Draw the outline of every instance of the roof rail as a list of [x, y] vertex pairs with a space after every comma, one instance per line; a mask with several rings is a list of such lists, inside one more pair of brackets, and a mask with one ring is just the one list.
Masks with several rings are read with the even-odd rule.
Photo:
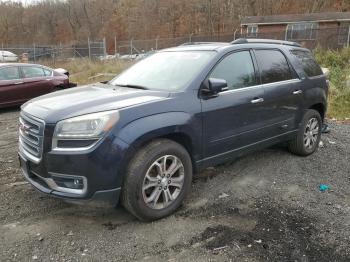
[[250, 39], [240, 38], [236, 40], [231, 42], [231, 44], [241, 44], [256, 43], [271, 44], [275, 44], [293, 46], [300, 47], [302, 46], [298, 43], [289, 41], [278, 40], [268, 39]]
[[203, 45], [218, 44], [225, 44], [225, 42], [186, 42], [180, 45], [181, 46], [196, 45]]

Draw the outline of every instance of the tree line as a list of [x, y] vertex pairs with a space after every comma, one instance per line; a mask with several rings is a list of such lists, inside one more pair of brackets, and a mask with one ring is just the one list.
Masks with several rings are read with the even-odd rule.
[[232, 32], [239, 27], [240, 21], [243, 16], [303, 13], [330, 11], [350, 11], [350, 0], [344, 0], [209, 0], [43, 0], [32, 4], [25, 5], [11, 1], [0, 2], [0, 45], [27, 44], [39, 43], [44, 44], [68, 44], [91, 39], [99, 39], [105, 36], [110, 37], [117, 37], [117, 40], [163, 38], [171, 38], [188, 34], [209, 35]]

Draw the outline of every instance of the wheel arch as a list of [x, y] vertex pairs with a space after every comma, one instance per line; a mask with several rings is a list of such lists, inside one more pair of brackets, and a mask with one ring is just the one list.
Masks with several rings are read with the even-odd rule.
[[118, 132], [117, 137], [128, 143], [134, 152], [154, 140], [163, 138], [171, 140], [183, 146], [189, 154], [191, 158], [193, 167], [195, 167], [196, 160], [200, 159], [201, 155], [201, 143], [202, 135], [201, 124], [192, 119], [190, 114], [183, 112], [169, 112], [167, 113], [154, 115], [139, 119], [132, 122], [125, 126]]
[[311, 109], [315, 110], [320, 113], [322, 121], [324, 120], [325, 116], [326, 108], [324, 104], [322, 103], [317, 103], [312, 105], [307, 109]]

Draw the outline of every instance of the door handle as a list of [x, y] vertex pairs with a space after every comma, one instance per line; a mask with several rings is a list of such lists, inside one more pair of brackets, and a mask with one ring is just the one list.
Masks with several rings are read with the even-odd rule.
[[24, 84], [23, 83], [25, 82], [15, 82], [14, 85]]
[[293, 92], [293, 95], [298, 95], [303, 93], [303, 91], [301, 90], [297, 90]]
[[262, 98], [257, 98], [250, 101], [252, 102], [250, 103], [254, 104], [264, 102], [264, 99]]

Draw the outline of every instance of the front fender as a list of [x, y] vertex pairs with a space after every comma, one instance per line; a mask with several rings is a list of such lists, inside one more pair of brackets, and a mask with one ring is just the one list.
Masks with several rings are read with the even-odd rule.
[[191, 141], [192, 152], [195, 156], [199, 156], [201, 149], [202, 127], [201, 120], [196, 118], [189, 114], [184, 112], [168, 112], [166, 113], [156, 114], [138, 119], [131, 122], [126, 125], [118, 132], [117, 137], [136, 148], [145, 143], [155, 138], [171, 135], [181, 134], [187, 136]]

